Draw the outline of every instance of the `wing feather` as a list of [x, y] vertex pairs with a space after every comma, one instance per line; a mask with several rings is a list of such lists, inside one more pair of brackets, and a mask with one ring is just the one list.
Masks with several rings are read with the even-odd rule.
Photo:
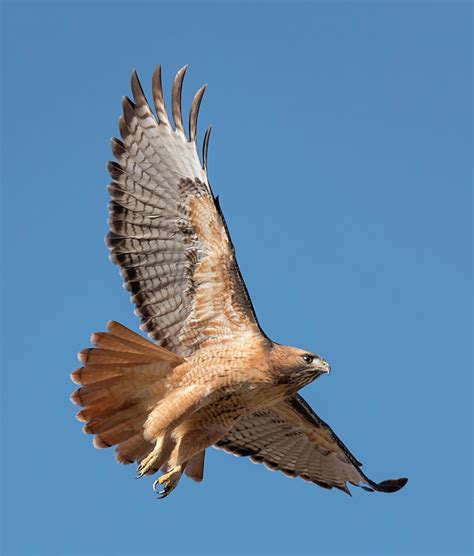
[[161, 65], [158, 65], [153, 75], [152, 80], [152, 91], [155, 107], [156, 112], [159, 119], [160, 124], [169, 127], [171, 127], [168, 116], [165, 106], [162, 86], [161, 71]]
[[197, 124], [199, 111], [202, 99], [207, 85], [203, 85], [197, 92], [192, 102], [189, 118], [189, 131], [190, 141], [196, 143], [197, 129]]
[[179, 133], [185, 138], [184, 126], [183, 124], [181, 104], [182, 93], [182, 89], [184, 77], [188, 67], [187, 65], [180, 69], [177, 73], [173, 83], [172, 92], [172, 112], [176, 130]]
[[207, 156], [210, 128], [205, 133], [203, 145], [203, 162], [199, 161], [196, 145], [198, 115], [205, 85], [196, 93], [189, 113], [189, 141], [185, 134], [181, 107], [182, 85], [187, 66], [178, 71], [172, 86], [172, 113], [175, 126], [173, 131], [165, 106], [161, 78], [161, 66], [153, 74], [152, 91], [156, 115], [151, 110], [135, 70], [131, 78], [132, 100], [125, 96], [123, 100], [123, 115], [119, 120], [121, 139], [112, 139], [112, 151], [116, 159], [108, 165], [112, 181], [108, 189], [111, 199], [109, 206], [109, 232], [107, 242], [111, 252], [111, 260], [120, 266], [125, 287], [131, 292], [137, 315], [141, 318], [141, 328], [162, 345], [185, 357], [210, 342], [250, 334], [263, 335], [237, 264], [233, 247], [221, 209], [212, 194], [207, 177]]
[[280, 403], [267, 410], [261, 410], [241, 418], [227, 434], [216, 446], [237, 455], [250, 457], [255, 463], [262, 463], [273, 470], [278, 470], [292, 477], [298, 476], [326, 488], [337, 488], [349, 494], [347, 483], [359, 486], [369, 491], [394, 492], [403, 487], [407, 482], [406, 478], [375, 483], [362, 472], [361, 465], [326, 423], [318, 417], [299, 394], [288, 400]]
[[208, 148], [210, 136], [212, 128], [213, 127], [209, 126], [205, 133], [203, 141], [203, 148], [202, 152], [203, 160], [203, 167], [205, 172], [207, 172], [207, 166]]

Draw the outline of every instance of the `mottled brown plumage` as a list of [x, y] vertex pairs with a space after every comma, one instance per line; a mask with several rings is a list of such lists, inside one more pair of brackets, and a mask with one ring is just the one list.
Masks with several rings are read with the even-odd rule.
[[205, 133], [202, 166], [199, 160], [196, 141], [198, 112], [205, 86], [196, 93], [190, 111], [188, 141], [182, 120], [181, 93], [186, 66], [177, 73], [172, 90], [173, 130], [166, 112], [159, 66], [153, 77], [152, 88], [156, 117], [152, 112], [135, 72], [132, 76], [133, 101], [125, 97], [119, 125], [122, 139], [112, 139], [112, 149], [117, 161], [108, 163], [112, 178], [108, 243], [112, 261], [120, 266], [125, 285], [130, 292], [143, 328], [156, 344], [111, 320], [107, 332], [92, 334], [93, 347], [78, 354], [83, 366], [72, 374], [73, 380], [82, 386], [72, 395], [72, 401], [84, 407], [76, 416], [85, 423], [84, 432], [95, 435], [95, 447], [116, 446], [117, 460], [122, 463], [138, 463], [138, 476], [162, 470], [160, 496], [167, 496], [175, 487], [184, 471], [197, 482], [203, 479], [205, 449], [213, 445], [292, 475], [301, 477], [326, 488], [336, 487], [348, 493], [346, 482], [371, 490], [394, 492], [406, 484], [406, 479], [374, 483], [361, 472], [359, 462], [296, 392], [331, 368], [323, 358], [300, 349], [273, 343], [261, 330], [241, 275], [223, 215], [207, 179], [207, 151], [210, 129]]

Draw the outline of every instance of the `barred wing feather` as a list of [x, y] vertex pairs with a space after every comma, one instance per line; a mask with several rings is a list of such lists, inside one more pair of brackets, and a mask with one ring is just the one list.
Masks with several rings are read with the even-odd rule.
[[292, 477], [300, 477], [327, 489], [336, 488], [350, 494], [346, 482], [369, 491], [394, 492], [406, 485], [407, 479], [388, 480], [376, 483], [369, 479], [361, 470], [361, 465], [326, 423], [319, 418], [301, 396], [298, 394], [288, 400], [279, 403], [269, 409], [262, 410], [242, 417], [216, 446], [238, 456], [250, 456], [254, 462], [264, 464], [272, 470], [278, 470]]
[[205, 86], [196, 93], [190, 110], [188, 139], [185, 134], [181, 109], [181, 92], [186, 66], [177, 73], [172, 87], [172, 112], [175, 128], [171, 126], [164, 103], [160, 66], [153, 76], [152, 87], [156, 116], [152, 112], [135, 72], [131, 81], [133, 101], [125, 97], [123, 101], [123, 115], [118, 122], [122, 139], [112, 139], [112, 149], [117, 161], [108, 163], [112, 181], [110, 185], [109, 223], [110, 229], [107, 240], [113, 262], [119, 265], [126, 287], [131, 293], [143, 329], [163, 346], [183, 356], [188, 355], [210, 342], [230, 337], [235, 333], [263, 334], [259, 325], [236, 261], [233, 246], [218, 202], [213, 196], [207, 177], [207, 150], [210, 127], [204, 137], [202, 166], [198, 156], [196, 136], [198, 112]]

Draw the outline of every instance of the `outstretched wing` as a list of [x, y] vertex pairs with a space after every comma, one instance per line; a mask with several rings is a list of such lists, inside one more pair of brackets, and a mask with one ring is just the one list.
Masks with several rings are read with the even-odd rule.
[[189, 112], [189, 140], [184, 131], [181, 109], [181, 92], [186, 66], [177, 73], [172, 87], [172, 111], [175, 129], [171, 125], [165, 108], [161, 80], [161, 70], [159, 65], [152, 80], [153, 97], [157, 116], [151, 110], [134, 71], [131, 82], [134, 101], [125, 97], [123, 101], [123, 116], [119, 121], [122, 140], [112, 139], [112, 149], [117, 161], [108, 163], [112, 181], [108, 188], [112, 199], [109, 205], [109, 220], [110, 232], [107, 239], [112, 261], [120, 266], [126, 288], [131, 292], [137, 315], [141, 318], [141, 328], [163, 346], [185, 357], [212, 340], [222, 340], [235, 334], [262, 334], [238, 266], [223, 215], [209, 185], [207, 175], [207, 150], [210, 127], [204, 136], [202, 168], [197, 151], [196, 134], [198, 113], [205, 86], [196, 93]]
[[378, 483], [371, 481], [361, 470], [361, 465], [326, 423], [319, 418], [299, 394], [288, 400], [280, 403], [270, 409], [259, 411], [241, 418], [228, 433], [216, 446], [239, 456], [250, 456], [254, 462], [263, 463], [272, 470], [279, 470], [292, 477], [299, 477], [329, 489], [335, 487], [349, 494], [347, 482], [369, 491], [396, 492], [406, 484], [407, 479], [388, 480]]

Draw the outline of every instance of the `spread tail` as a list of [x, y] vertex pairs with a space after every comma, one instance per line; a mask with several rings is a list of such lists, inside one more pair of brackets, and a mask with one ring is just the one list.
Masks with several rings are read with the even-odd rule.
[[166, 394], [164, 380], [169, 372], [185, 360], [181, 357], [145, 339], [117, 322], [109, 321], [106, 333], [93, 333], [91, 340], [95, 347], [83, 350], [77, 355], [84, 366], [71, 373], [72, 380], [82, 386], [71, 395], [71, 402], [84, 407], [77, 414], [77, 419], [86, 423], [83, 428], [84, 432], [95, 435], [93, 443], [96, 448], [103, 448], [117, 445], [116, 458], [118, 462], [127, 464], [143, 460], [154, 446], [143, 438], [143, 426], [149, 413]]

